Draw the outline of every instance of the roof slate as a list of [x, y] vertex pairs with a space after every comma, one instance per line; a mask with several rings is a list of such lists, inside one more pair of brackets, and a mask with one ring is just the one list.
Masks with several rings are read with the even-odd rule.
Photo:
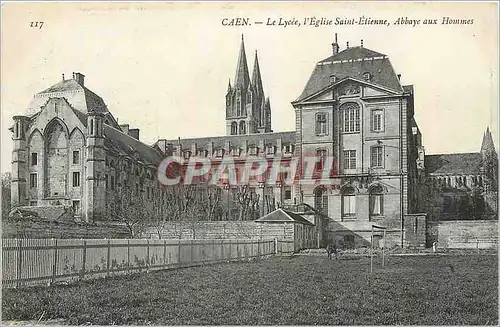
[[313, 225], [312, 223], [298, 214], [288, 211], [286, 211], [280, 208], [275, 210], [268, 214], [254, 221], [259, 222], [294, 222], [309, 225]]
[[482, 157], [481, 153], [460, 153], [456, 154], [448, 154], [426, 155], [425, 158], [425, 168], [427, 173], [434, 174], [477, 174], [481, 173], [482, 161]]
[[[385, 55], [366, 48], [356, 47], [352, 47], [317, 63], [302, 93], [295, 101], [299, 101], [327, 87], [331, 84], [330, 79], [330, 75], [335, 75], [338, 80], [348, 77], [353, 77], [362, 79], [365, 72], [369, 72], [372, 76], [371, 83], [385, 87], [398, 92], [403, 92], [403, 89], [396, 74], [389, 60]], [[376, 57], [384, 57], [380, 59], [370, 59]], [[348, 62], [339, 62], [344, 60], [351, 60]]]
[[148, 145], [108, 125], [104, 124], [105, 146], [109, 149], [114, 150], [120, 154], [129, 156], [133, 157], [136, 150], [140, 156], [140, 160], [143, 160], [147, 164], [158, 165], [163, 158], [163, 155], [159, 151]]

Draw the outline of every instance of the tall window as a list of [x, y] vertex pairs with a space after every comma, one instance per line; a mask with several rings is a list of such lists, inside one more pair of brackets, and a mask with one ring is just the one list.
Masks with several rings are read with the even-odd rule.
[[346, 187], [342, 192], [342, 217], [347, 219], [354, 218], [355, 218], [356, 212], [356, 198], [355, 191], [353, 187]]
[[356, 150], [345, 150], [343, 151], [344, 161], [344, 169], [356, 169]]
[[73, 155], [72, 160], [73, 160], [73, 164], [79, 164], [80, 162], [80, 151], [73, 151]]
[[384, 121], [383, 110], [381, 109], [375, 109], [377, 110], [372, 110], [372, 131], [377, 132], [383, 131], [384, 129]]
[[37, 186], [37, 174], [35, 173], [31, 173], [30, 176], [30, 188], [36, 188]]
[[238, 127], [236, 122], [232, 122], [231, 125], [231, 135], [237, 135], [237, 127]]
[[328, 197], [326, 189], [322, 186], [319, 186], [314, 190], [315, 208], [318, 211], [326, 215], [328, 215]]
[[73, 200], [72, 203], [72, 207], [75, 214], [80, 214], [81, 205], [80, 204], [80, 200]]
[[239, 99], [237, 99], [236, 102], [237, 116], [241, 116], [241, 100]]
[[31, 156], [31, 164], [32, 166], [36, 166], [37, 164], [37, 153], [32, 153]]
[[240, 127], [239, 134], [246, 134], [246, 126], [244, 121], [241, 121], [240, 123]]
[[285, 194], [284, 196], [285, 200], [291, 200], [292, 198], [292, 190], [290, 186], [286, 186], [288, 187], [285, 187]]
[[380, 146], [373, 146], [375, 147], [371, 147], [371, 167], [383, 167], [384, 163], [383, 162], [383, 148]]
[[328, 130], [327, 125], [328, 117], [327, 113], [319, 113], [317, 114], [316, 115], [316, 135], [326, 135], [328, 134]]
[[370, 189], [370, 215], [371, 217], [375, 217], [383, 215], [383, 189], [380, 185], [376, 185]]
[[73, 187], [79, 187], [80, 185], [80, 173], [78, 172], [73, 172], [72, 176], [73, 178], [72, 183]]
[[322, 169], [326, 160], [327, 154], [327, 150], [323, 149], [318, 149], [320, 150], [316, 150], [316, 166], [318, 170]]
[[343, 133], [348, 133], [359, 132], [360, 128], [360, 109], [359, 105], [355, 103], [350, 102], [344, 104], [340, 107], [343, 117], [344, 129]]

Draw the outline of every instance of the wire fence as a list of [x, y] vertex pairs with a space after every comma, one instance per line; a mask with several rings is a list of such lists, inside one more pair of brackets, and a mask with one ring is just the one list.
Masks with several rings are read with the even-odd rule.
[[294, 240], [267, 239], [261, 240], [160, 240], [138, 239], [2, 239], [2, 287], [13, 287], [43, 285], [49, 285], [57, 283], [67, 283], [97, 278], [167, 269], [171, 269], [235, 261], [244, 261], [268, 256], [293, 254], [294, 250]]

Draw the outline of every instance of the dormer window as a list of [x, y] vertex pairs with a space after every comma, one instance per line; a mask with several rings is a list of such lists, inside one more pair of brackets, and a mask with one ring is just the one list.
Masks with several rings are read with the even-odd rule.
[[372, 77], [372, 76], [369, 72], [365, 72], [363, 75], [364, 80], [369, 81], [371, 81]]
[[254, 155], [254, 156], [258, 154], [258, 147], [254, 146], [253, 146], [249, 148], [249, 155]]
[[266, 147], [266, 154], [269, 155], [274, 155], [275, 153], [275, 147], [272, 145], [270, 145]]
[[222, 158], [224, 155], [224, 149], [217, 149], [215, 153], [215, 156], [219, 158]]
[[289, 144], [284, 146], [284, 153], [287, 154], [292, 154], [294, 150], [294, 146], [293, 144]]
[[242, 149], [237, 148], [233, 148], [231, 152], [233, 156], [237, 157], [240, 156], [241, 150]]
[[337, 80], [337, 76], [335, 75], [330, 75], [330, 83], [332, 83], [332, 84], [336, 82]]
[[198, 150], [197, 155], [198, 156], [203, 157], [207, 157], [208, 153], [208, 151], [206, 150]]
[[191, 151], [184, 151], [183, 154], [184, 159], [189, 159], [191, 156]]

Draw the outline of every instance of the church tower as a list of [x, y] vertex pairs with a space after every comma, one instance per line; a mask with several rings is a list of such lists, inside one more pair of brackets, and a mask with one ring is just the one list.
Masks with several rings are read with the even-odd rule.
[[270, 101], [265, 96], [263, 88], [257, 53], [256, 51], [255, 56], [254, 67], [251, 81], [248, 67], [243, 36], [242, 36], [241, 43], [234, 82], [234, 85], [229, 81], [226, 97], [226, 127], [227, 135], [239, 135], [271, 132], [271, 120]]
[[487, 128], [482, 141], [481, 151], [483, 163], [483, 173], [486, 177], [490, 186], [492, 191], [496, 191], [497, 187], [498, 177], [498, 156], [495, 149], [494, 144], [490, 130]]

